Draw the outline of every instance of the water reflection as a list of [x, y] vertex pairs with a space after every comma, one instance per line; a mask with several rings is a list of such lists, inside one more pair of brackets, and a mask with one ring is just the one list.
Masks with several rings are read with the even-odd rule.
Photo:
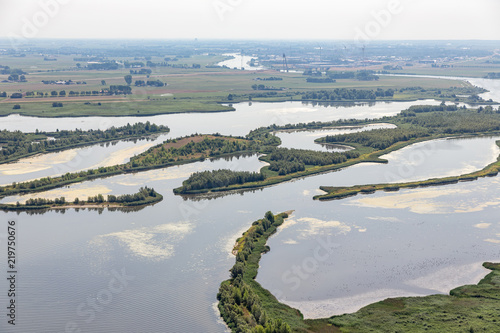
[[[368, 303], [388, 297], [443, 292], [458, 285], [476, 282], [484, 274], [480, 262], [499, 260], [500, 224], [498, 217], [500, 190], [498, 177], [435, 188], [438, 192], [446, 188], [445, 194], [424, 200], [434, 192], [419, 192], [422, 205], [412, 207], [406, 203], [409, 190], [392, 193], [379, 192], [372, 195], [325, 203], [311, 200], [321, 184], [342, 186], [387, 181], [387, 171], [403, 179], [429, 178], [484, 166], [499, 154], [492, 139], [438, 141], [433, 149], [416, 145], [401, 151], [399, 156], [388, 155], [389, 163], [385, 165], [363, 164], [340, 171], [292, 181], [268, 188], [212, 197], [202, 196], [194, 198], [174, 196], [171, 189], [179, 186], [192, 172], [222, 168], [256, 171], [263, 167], [256, 155], [227, 160], [223, 159], [112, 177], [69, 186], [68, 193], [90, 185], [101, 186], [116, 194], [132, 193], [145, 184], [164, 194], [164, 200], [156, 205], [137, 209], [132, 215], [108, 209], [48, 211], [41, 215], [2, 213], [3, 219], [17, 218], [20, 224], [23, 283], [19, 286], [23, 299], [23, 318], [18, 327], [19, 332], [64, 332], [69, 321], [84, 332], [223, 332], [225, 328], [213, 307], [220, 281], [227, 279], [235, 259], [229, 253], [235, 239], [267, 210], [279, 212], [295, 209], [294, 217], [270, 239], [271, 252], [263, 256], [257, 280], [287, 303], [297, 307], [308, 317], [353, 311]], [[371, 107], [357, 105], [347, 109], [306, 105], [296, 103], [237, 105], [237, 112], [206, 115], [170, 115], [147, 117], [150, 121], [171, 126], [173, 138], [194, 132], [242, 135], [259, 126], [350, 118], [368, 118], [394, 114], [414, 103], [378, 103]], [[12, 129], [106, 128], [111, 125], [96, 117], [52, 120], [10, 116], [2, 119], [0, 126]], [[100, 291], [106, 290], [113, 273], [124, 270], [133, 279], [90, 323], [76, 313], [79, 306], [97, 298]], [[295, 265], [311, 268], [311, 256], [321, 241], [328, 242], [332, 251], [294, 291], [283, 275]], [[113, 119], [114, 124], [147, 120], [128, 117]], [[383, 207], [390, 201], [393, 207]], [[6, 280], [0, 286], [6, 289]]]

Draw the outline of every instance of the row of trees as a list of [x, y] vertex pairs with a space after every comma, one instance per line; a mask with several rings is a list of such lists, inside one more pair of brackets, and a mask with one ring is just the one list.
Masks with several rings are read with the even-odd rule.
[[348, 161], [346, 160], [359, 157], [359, 153], [354, 151], [349, 151], [340, 153], [336, 152], [323, 152], [308, 150], [282, 148], [277, 148], [265, 158], [270, 162], [269, 170], [277, 171], [279, 175], [284, 175], [305, 170], [306, 166], [322, 166], [342, 163]]
[[40, 198], [31, 198], [27, 200], [26, 199], [25, 206], [46, 206], [55, 205], [61, 205], [66, 203], [66, 201], [65, 197], [62, 197], [58, 198], [53, 199], [55, 200], [50, 199]]
[[253, 90], [281, 90], [281, 88], [277, 88], [272, 86], [266, 86], [263, 84], [254, 84], [251, 86]]
[[8, 78], [9, 81], [22, 82], [27, 82], [25, 75], [14, 74], [10, 74]]
[[451, 112], [436, 112], [417, 114], [413, 117], [405, 117], [400, 119], [401, 122], [407, 123], [416, 126], [424, 127], [431, 130], [435, 133], [453, 134], [460, 133], [474, 133], [481, 132], [500, 131], [500, 108], [496, 111], [490, 106], [484, 108], [480, 108], [476, 111], [466, 110], [462, 110]]
[[326, 77], [328, 78], [309, 77], [305, 80], [309, 83], [332, 83], [336, 82], [336, 80]]
[[425, 137], [438, 134], [479, 133], [500, 131], [500, 107], [496, 110], [491, 106], [481, 107], [475, 110], [469, 110], [464, 107], [460, 108], [455, 105], [446, 106], [443, 102], [441, 105], [433, 106], [424, 105], [411, 107], [407, 110], [402, 111], [399, 115], [392, 117], [385, 117], [381, 120], [388, 121], [406, 125], [392, 129], [379, 129], [355, 133], [327, 136], [316, 141], [322, 143], [356, 143], [376, 149], [384, 149], [397, 142], [403, 141], [407, 141], [413, 138]]
[[148, 188], [146, 185], [145, 187], [141, 187], [137, 193], [133, 194], [128, 194], [116, 196], [114, 195], [108, 195], [108, 202], [113, 203], [128, 203], [145, 201], [148, 198], [156, 198], [157, 194], [153, 188]]
[[439, 105], [416, 105], [412, 106], [408, 109], [401, 112], [402, 116], [409, 116], [414, 115], [417, 113], [423, 113], [440, 111], [455, 111], [459, 110], [459, 108], [456, 104], [448, 105], [447, 106], [444, 102]]
[[4, 66], [0, 65], [0, 74], [5, 75], [17, 75], [17, 77], [21, 76], [22, 75], [26, 75], [27, 73], [21, 69], [11, 68], [8, 66]]
[[[88, 197], [87, 201], [81, 200], [76, 197], [73, 203], [78, 205], [82, 205], [86, 203], [125, 203], [127, 204], [141, 202], [145, 201], [149, 198], [155, 198], [159, 195], [153, 188], [149, 188], [146, 186], [140, 188], [138, 192], [134, 194], [128, 194], [116, 196], [117, 195], [108, 195], [107, 201], [101, 193], [97, 195]], [[67, 203], [65, 196], [53, 200], [44, 198], [31, 198], [25, 201], [25, 206], [35, 207], [48, 206], [59, 205], [63, 205]], [[16, 206], [20, 206], [19, 202]]]
[[[225, 154], [229, 154], [241, 152], [257, 151], [259, 148], [259, 143], [255, 141], [234, 138], [218, 137], [213, 137], [206, 136], [203, 140], [196, 142], [194, 139], [179, 147], [172, 147], [171, 144], [174, 144], [180, 140], [186, 140], [187, 137], [169, 140], [160, 145], [150, 148], [146, 151], [138, 155], [131, 158], [130, 164], [132, 168], [139, 167], [159, 165], [163, 165], [171, 162], [200, 157], [215, 157]], [[198, 135], [193, 135], [190, 137], [195, 137]]]
[[106, 94], [109, 95], [122, 95], [132, 94], [132, 89], [130, 86], [124, 85], [110, 85], [109, 89]]
[[[36, 153], [66, 149], [84, 144], [88, 144], [118, 139], [125, 137], [136, 137], [169, 131], [168, 126], [152, 124], [149, 121], [145, 123], [137, 123], [133, 125], [128, 124], [121, 127], [112, 127], [106, 130], [93, 130], [83, 131], [79, 129], [72, 131], [65, 130], [53, 132], [22, 133], [21, 131], [10, 131], [4, 130], [0, 131], [0, 144], [2, 148], [0, 151], [0, 162], [17, 158]], [[62, 106], [62, 103], [56, 102], [54, 106]], [[54, 140], [47, 140], [47, 137], [52, 137]]]
[[327, 73], [328, 76], [333, 79], [356, 79], [362, 81], [371, 81], [378, 80], [379, 78], [375, 73], [374, 71], [368, 70], [361, 70], [356, 72], [352, 71], [340, 72], [332, 71]]
[[325, 90], [306, 92], [302, 94], [302, 99], [305, 100], [339, 101], [346, 100], [354, 101], [357, 100], [376, 100], [377, 97], [393, 97], [394, 93], [394, 89], [390, 89], [384, 90], [379, 88], [378, 90], [365, 90], [353, 89], [341, 88], [337, 88], [332, 90]]
[[[88, 63], [86, 67], [85, 68], [89, 70], [115, 70], [119, 68], [120, 68], [120, 66], [116, 61], [112, 60], [113, 61], [107, 61], [100, 63]], [[77, 64], [77, 67], [82, 67]]]
[[485, 78], [492, 79], [500, 79], [500, 73], [490, 72], [492, 73], [488, 73], [485, 77]]
[[[54, 90], [49, 93], [37, 91], [30, 91], [26, 92], [26, 97], [63, 97], [70, 96], [68, 97], [88, 96], [107, 95], [128, 94], [132, 94], [132, 88], [127, 86], [121, 85], [113, 85], [108, 88], [97, 91], [98, 90], [88, 91], [69, 91], [68, 94], [65, 90], [57, 91]], [[22, 98], [22, 93], [13, 93], [10, 98]], [[147, 81], [152, 85], [157, 85], [160, 84], [156, 81]], [[7, 97], [7, 93], [0, 93], [0, 97]]]
[[142, 68], [138, 70], [130, 70], [130, 74], [141, 75], [149, 75], [153, 72], [152, 71], [151, 69]]
[[166, 84], [159, 80], [146, 80], [148, 81], [140, 80], [136, 80], [134, 84], [136, 86], [148, 86], [161, 87], [166, 86], [164, 85]]
[[253, 223], [251, 229], [247, 231], [239, 242], [243, 242], [243, 248], [238, 251], [235, 264], [231, 269], [231, 280], [226, 281], [221, 284], [217, 297], [219, 301], [218, 307], [224, 320], [232, 332], [269, 333], [292, 333], [291, 327], [280, 318], [273, 318], [271, 314], [273, 311], [268, 312], [255, 289], [259, 289], [259, 294], [264, 295], [268, 293], [257, 283], [254, 280], [256, 272], [253, 267], [258, 266], [262, 251], [265, 247], [265, 243], [267, 239], [283, 221], [281, 217], [275, 218], [272, 212], [267, 212], [264, 218]]
[[403, 141], [407, 141], [413, 138], [423, 137], [431, 135], [430, 134], [428, 129], [416, 127], [412, 127], [408, 128], [378, 129], [353, 133], [327, 136], [317, 140], [317, 142], [324, 143], [356, 143], [376, 149], [385, 149], [397, 142]]
[[202, 190], [228, 186], [236, 184], [243, 184], [249, 182], [264, 181], [264, 176], [260, 173], [255, 172], [239, 171], [240, 172], [224, 169], [217, 170], [196, 172], [191, 175], [188, 179], [183, 182], [183, 186], [180, 188], [179, 193], [185, 193], [191, 191]]

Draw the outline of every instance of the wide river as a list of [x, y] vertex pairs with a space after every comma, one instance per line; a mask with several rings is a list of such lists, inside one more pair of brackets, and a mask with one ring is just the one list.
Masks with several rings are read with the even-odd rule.
[[[15, 327], [8, 325], [3, 311], [0, 332], [30, 333], [69, 332], [222, 332], [226, 330], [216, 308], [216, 295], [220, 282], [228, 278], [234, 259], [230, 252], [236, 238], [267, 211], [279, 212], [294, 209], [293, 215], [270, 241], [271, 251], [262, 258], [258, 281], [286, 303], [298, 308], [309, 318], [354, 311], [371, 302], [394, 296], [446, 293], [458, 285], [477, 282], [487, 272], [481, 268], [481, 262], [500, 260], [500, 181], [498, 177], [446, 186], [358, 196], [339, 201], [319, 202], [312, 199], [322, 185], [344, 185], [424, 179], [464, 173], [480, 169], [495, 160], [500, 151], [495, 144], [499, 137], [440, 140], [418, 144], [387, 155], [388, 164], [362, 164], [343, 170], [301, 179], [260, 190], [227, 194], [216, 197], [181, 197], [171, 192], [194, 171], [224, 168], [257, 171], [263, 164], [255, 155], [209, 161], [86, 182], [34, 196], [81, 198], [98, 193], [132, 193], [145, 184], [165, 195], [163, 202], [136, 211], [82, 210], [51, 211], [41, 214], [1, 213], [0, 243], [5, 244], [8, 219], [17, 220], [17, 318]], [[171, 127], [171, 132], [152, 141], [142, 140], [90, 147], [23, 160], [0, 168], [0, 183], [4, 184], [124, 161], [159, 141], [196, 132], [242, 135], [259, 126], [350, 118], [373, 118], [394, 114], [415, 104], [439, 104], [434, 101], [361, 104], [350, 106], [314, 106], [295, 102], [238, 104], [235, 112], [203, 114], [180, 114], [138, 118], [73, 118], [43, 119], [15, 116], [0, 118], [0, 129], [31, 131], [38, 130], [105, 128], [148, 120]], [[312, 140], [331, 131], [280, 133], [284, 146], [323, 150]], [[2, 278], [0, 296], [1, 308], [7, 307], [7, 280]], [[0, 202], [24, 201], [26, 197], [7, 197]], [[0, 261], [5, 274], [6, 251]], [[343, 130], [367, 130], [371, 128], [355, 128]]]

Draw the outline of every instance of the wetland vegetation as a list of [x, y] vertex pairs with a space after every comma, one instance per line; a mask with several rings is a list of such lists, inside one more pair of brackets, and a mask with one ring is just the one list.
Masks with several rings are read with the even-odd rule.
[[390, 298], [367, 306], [352, 314], [333, 316], [329, 318], [304, 320], [303, 316], [299, 311], [279, 302], [271, 293], [254, 280], [258, 273], [260, 257], [271, 250], [266, 244], [268, 240], [284, 222], [292, 211], [275, 215], [268, 211], [264, 218], [253, 222], [251, 227], [237, 240], [233, 252], [236, 257], [234, 266], [230, 270], [231, 278], [221, 283], [217, 296], [220, 313], [232, 332], [271, 333], [301, 332], [306, 333], [319, 332], [344, 332], [348, 333], [367, 332], [387, 332], [389, 328], [396, 332], [419, 332], [424, 331], [447, 332], [475, 332], [496, 330], [498, 317], [497, 312], [500, 295], [500, 264], [487, 262], [482, 265], [492, 271], [476, 285], [461, 286], [450, 291], [449, 295], [433, 295], [422, 297], [408, 297]]
[[[414, 143], [452, 136], [498, 134], [500, 130], [500, 109], [492, 108], [496, 101], [478, 96], [486, 91], [458, 78], [451, 80], [417, 77], [397, 77], [383, 75], [400, 73], [462, 76], [497, 79], [500, 65], [496, 41], [481, 47], [470, 41], [465, 49], [462, 42], [451, 41], [447, 45], [413, 42], [403, 46], [392, 42], [371, 42], [365, 60], [365, 49], [339, 44], [318, 49], [316, 42], [244, 42], [244, 51], [268, 69], [263, 71], [231, 69], [217, 64], [228, 58], [223, 53], [241, 51], [242, 44], [230, 45], [226, 42], [129, 42], [125, 48], [122, 41], [101, 44], [93, 41], [56, 48], [48, 42], [31, 39], [28, 47], [13, 49], [9, 43], [1, 43], [0, 88], [0, 117], [15, 114], [38, 117], [141, 116], [186, 112], [219, 112], [236, 110], [230, 103], [258, 101], [274, 102], [297, 101], [337, 105], [346, 102], [407, 101], [427, 99], [482, 106], [475, 109], [443, 104], [439, 106], [413, 106], [396, 116], [376, 119], [330, 121], [263, 127], [250, 132], [246, 137], [195, 134], [167, 141], [131, 158], [128, 163], [0, 186], [0, 198], [16, 194], [38, 192], [98, 178], [142, 171], [245, 153], [262, 153], [261, 160], [270, 164], [256, 173], [226, 170], [203, 171], [192, 174], [175, 193], [192, 193], [261, 187], [366, 162], [388, 163], [381, 156]], [[235, 247], [236, 262], [230, 272], [231, 278], [221, 284], [218, 295], [220, 314], [234, 332], [351, 332], [386, 331], [387, 326], [396, 331], [495, 331], [498, 318], [499, 280], [499, 265], [486, 262], [484, 266], [493, 271], [477, 285], [456, 288], [448, 295], [390, 299], [373, 304], [353, 314], [315, 320], [305, 320], [299, 311], [283, 304], [255, 281], [261, 255], [271, 250], [265, 243], [289, 215], [267, 213], [239, 238]], [[0, 163], [12, 162], [35, 154], [53, 152], [85, 145], [168, 132], [168, 128], [147, 123], [100, 131], [0, 132]], [[354, 149], [343, 153], [310, 152], [306, 150], [279, 148], [280, 141], [273, 133], [280, 130], [307, 130], [359, 126], [378, 122], [392, 123], [398, 128], [329, 136], [319, 139], [317, 143], [349, 145]], [[34, 198], [14, 205], [0, 205], [0, 209], [36, 211], [40, 209], [135, 206], [159, 202], [163, 196], [146, 187], [131, 195], [98, 195], [69, 202], [63, 197], [55, 199]], [[341, 198], [360, 193], [454, 183], [498, 174], [500, 165], [498, 161], [477, 172], [446, 178], [396, 184], [378, 184], [353, 187], [320, 187], [329, 193], [319, 199]], [[290, 70], [283, 68], [283, 50], [289, 48], [296, 53], [289, 60]], [[181, 314], [179, 321], [185, 324], [191, 320]], [[196, 295], [186, 303], [200, 301]]]

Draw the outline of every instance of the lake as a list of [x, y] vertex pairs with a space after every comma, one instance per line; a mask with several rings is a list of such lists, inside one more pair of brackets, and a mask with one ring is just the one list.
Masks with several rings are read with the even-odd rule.
[[[86, 196], [95, 193], [132, 193], [145, 184], [164, 195], [163, 202], [136, 211], [84, 210], [49, 211], [42, 214], [0, 213], [3, 220], [16, 219], [18, 227], [19, 289], [18, 325], [14, 331], [1, 320], [0, 332], [141, 332], [222, 332], [226, 330], [216, 308], [216, 295], [220, 282], [228, 278], [234, 259], [230, 252], [237, 237], [268, 210], [276, 213], [292, 209], [295, 213], [269, 242], [272, 251], [262, 257], [258, 280], [285, 302], [298, 308], [309, 318], [353, 311], [371, 302], [392, 296], [445, 293], [455, 286], [477, 282], [486, 272], [480, 265], [483, 261], [499, 261], [500, 224], [497, 218], [500, 193], [498, 177], [440, 187], [358, 196], [339, 201], [320, 202], [312, 199], [322, 185], [341, 185], [423, 179], [480, 169], [493, 161], [500, 152], [494, 143], [499, 137], [445, 139], [414, 145], [387, 155], [388, 164], [362, 164], [342, 170], [296, 180], [259, 190], [229, 193], [219, 196], [182, 197], [173, 195], [172, 189], [179, 186], [193, 171], [223, 169], [257, 171], [263, 164], [256, 155], [235, 157], [106, 178], [54, 190], [37, 196]], [[139, 118], [126, 117], [109, 119], [96, 117], [45, 119], [16, 116], [2, 118], [0, 129], [38, 130], [107, 128], [146, 120], [171, 127], [171, 132], [163, 138], [199, 133], [218, 133], [242, 136], [258, 126], [349, 118], [375, 118], [396, 113], [415, 104], [440, 104], [434, 101], [421, 101], [333, 107], [303, 104], [298, 102], [238, 104], [235, 112], [203, 114], [178, 114]], [[279, 133], [284, 140], [284, 146], [294, 147], [298, 141], [310, 147], [321, 147], [312, 142], [326, 131]], [[89, 147], [99, 151], [97, 160], [118, 153], [125, 159], [125, 151], [152, 142], [138, 141], [119, 146]], [[315, 249], [324, 242], [330, 244], [328, 253], [315, 258]], [[38, 177], [34, 171], [19, 175], [19, 180]], [[68, 167], [78, 169], [92, 166], [95, 161], [90, 162]], [[10, 197], [1, 202], [23, 200], [27, 197]], [[303, 275], [294, 274], [294, 266], [301, 267]], [[5, 279], [0, 285], [6, 291]]]

